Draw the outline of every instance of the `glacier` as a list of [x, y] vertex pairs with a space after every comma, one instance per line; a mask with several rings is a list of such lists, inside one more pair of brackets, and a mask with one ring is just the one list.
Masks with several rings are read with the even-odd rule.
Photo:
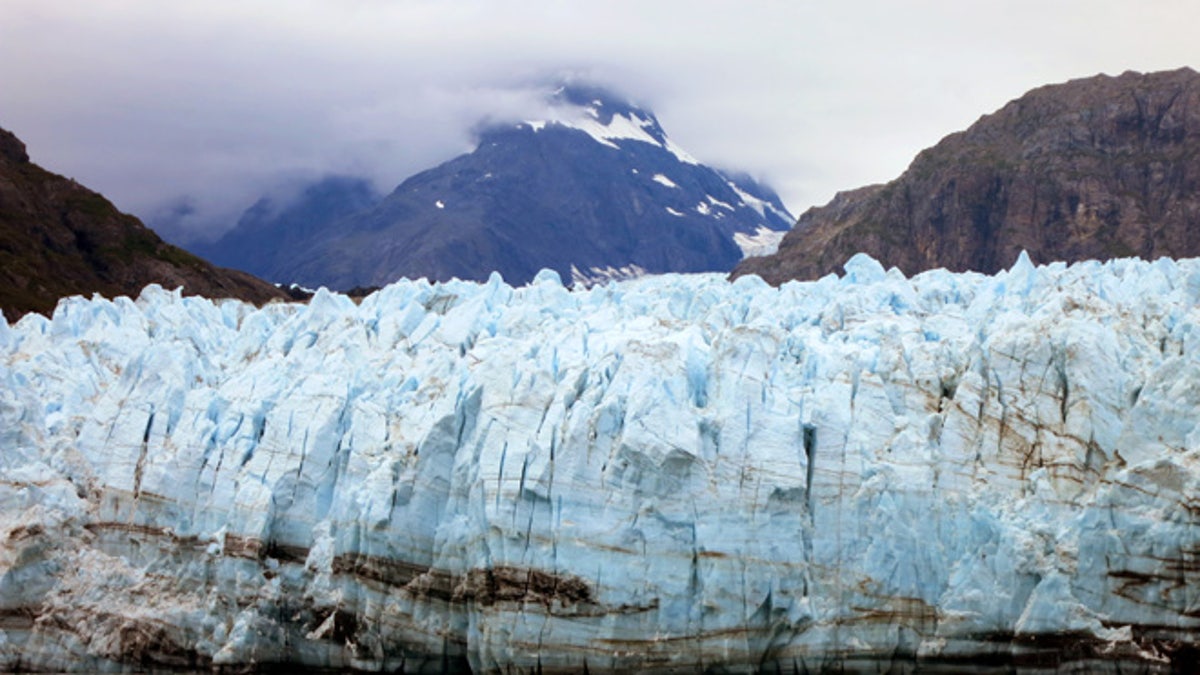
[[756, 670], [802, 671], [849, 657], [944, 662], [981, 657], [1019, 664], [1108, 657], [1165, 667], [1198, 653], [1200, 609], [1200, 260], [1122, 260], [1036, 267], [1025, 257], [995, 276], [934, 271], [910, 278], [857, 255], [841, 275], [774, 288], [755, 278], [668, 274], [572, 291], [551, 271], [516, 289], [495, 275], [487, 283], [399, 281], [360, 301], [320, 290], [307, 305], [215, 302], [149, 286], [138, 299], [64, 299], [50, 318], [30, 314], [0, 333], [0, 670], [103, 671], [150, 667], [265, 667], [274, 664], [363, 670], [514, 672]]

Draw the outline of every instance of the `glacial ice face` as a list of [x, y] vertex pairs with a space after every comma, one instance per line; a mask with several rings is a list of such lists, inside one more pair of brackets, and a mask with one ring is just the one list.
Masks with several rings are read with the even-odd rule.
[[488, 669], [630, 669], [808, 663], [842, 655], [973, 655], [1027, 649], [1050, 634], [1127, 654], [1173, 642], [1195, 645], [1200, 615], [1200, 313], [1200, 261], [1126, 261], [1035, 268], [1026, 258], [996, 277], [929, 272], [911, 279], [857, 256], [843, 277], [771, 288], [754, 277], [664, 276], [569, 292], [552, 271], [515, 290], [495, 276], [485, 284], [399, 281], [360, 303], [321, 290], [307, 306], [215, 303], [149, 287], [138, 300], [66, 299], [49, 320], [32, 314], [0, 333], [0, 668], [93, 669], [125, 663], [178, 665], [294, 663], [376, 670], [448, 661]]

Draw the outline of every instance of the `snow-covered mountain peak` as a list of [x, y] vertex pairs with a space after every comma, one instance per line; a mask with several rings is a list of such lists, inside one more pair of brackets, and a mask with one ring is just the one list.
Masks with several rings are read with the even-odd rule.
[[701, 163], [669, 139], [655, 115], [648, 110], [602, 89], [591, 87], [564, 86], [555, 91], [549, 98], [542, 119], [524, 121], [517, 127], [528, 127], [536, 133], [550, 126], [555, 126], [582, 131], [601, 144], [619, 150], [621, 141], [639, 141], [660, 147], [675, 156], [680, 162], [697, 165]]
[[[387, 284], [399, 278], [484, 279], [495, 270], [510, 282], [525, 283], [543, 268], [552, 268], [564, 279], [609, 280], [643, 273], [728, 271], [747, 254], [748, 246], [761, 253], [774, 248], [750, 242], [761, 230], [786, 231], [795, 222], [776, 193], [746, 176], [724, 172], [703, 164], [672, 141], [651, 110], [602, 88], [570, 85], [546, 93], [520, 117], [506, 116], [480, 125], [476, 149], [409, 178], [373, 206], [349, 215], [337, 208], [325, 209], [332, 217], [319, 228], [300, 217], [263, 223], [261, 218], [247, 218], [250, 226], [214, 246], [216, 260], [242, 260], [265, 240], [276, 261], [267, 269], [245, 266], [275, 281], [343, 289]], [[319, 210], [302, 205], [290, 212], [307, 215]], [[352, 195], [332, 206], [356, 203]]]

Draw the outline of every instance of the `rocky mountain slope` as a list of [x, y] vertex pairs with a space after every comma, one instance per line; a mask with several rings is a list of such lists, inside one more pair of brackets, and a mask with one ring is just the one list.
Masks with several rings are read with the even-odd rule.
[[1034, 266], [1025, 258], [996, 276], [931, 271], [908, 280], [859, 255], [843, 277], [774, 288], [751, 276], [730, 284], [718, 275], [666, 275], [571, 292], [547, 271], [530, 285], [400, 282], [356, 303], [322, 291], [308, 304], [222, 305], [150, 291], [135, 302], [73, 299], [60, 311], [0, 331], [0, 670], [110, 672], [159, 666], [232, 672], [313, 667], [376, 672], [842, 672], [841, 658], [878, 659], [845, 666], [845, 672], [968, 671], [958, 659], [984, 659], [998, 672], [1194, 672], [1200, 639], [1200, 260]]
[[1170, 72], [1091, 77], [1036, 89], [919, 154], [905, 172], [894, 181], [837, 195], [828, 205], [806, 211], [773, 256], [744, 261], [733, 275], [758, 274], [773, 283], [818, 277], [837, 270], [855, 252], [864, 252], [909, 274], [932, 268], [993, 272], [1012, 264], [1021, 250], [1027, 250], [1036, 263], [1135, 256], [1144, 258], [1200, 256], [1200, 75], [1188, 68]]
[[212, 297], [234, 297], [258, 303], [285, 296], [279, 289], [244, 272], [219, 268], [163, 241], [134, 217], [120, 212], [102, 196], [65, 177], [48, 172], [30, 161], [24, 144], [12, 133], [0, 128], [0, 308], [10, 322], [29, 312], [49, 313], [61, 297], [78, 294], [137, 295], [146, 284], [156, 283], [168, 288], [182, 287], [185, 294]]
[[382, 198], [365, 178], [332, 174], [304, 186], [293, 196], [264, 196], [243, 213], [235, 227], [216, 241], [192, 244], [189, 248], [198, 254], [224, 265], [249, 272], [266, 279], [281, 282], [292, 282], [291, 258], [310, 241], [340, 219], [369, 209], [377, 204]]
[[202, 250], [224, 264], [239, 264], [274, 281], [342, 289], [384, 284], [402, 277], [485, 280], [495, 270], [511, 283], [528, 283], [541, 268], [555, 269], [564, 279], [588, 282], [649, 272], [729, 271], [748, 252], [771, 249], [793, 220], [775, 193], [745, 176], [728, 175], [703, 165], [678, 148], [666, 135], [653, 114], [602, 90], [567, 86], [547, 101], [549, 119], [490, 127], [482, 133], [476, 150], [409, 178], [373, 208], [316, 225], [286, 214], [269, 227], [303, 229], [303, 234], [276, 238], [277, 250], [257, 260], [244, 258], [245, 242], [261, 239], [262, 222], [249, 216], [227, 236]]

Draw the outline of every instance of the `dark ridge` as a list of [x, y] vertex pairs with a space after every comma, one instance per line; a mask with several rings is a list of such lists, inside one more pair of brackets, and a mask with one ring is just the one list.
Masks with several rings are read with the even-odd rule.
[[0, 128], [0, 156], [11, 162], [19, 164], [28, 162], [29, 158], [27, 153], [25, 144], [21, 141], [12, 133], [4, 129]]
[[15, 321], [30, 311], [50, 315], [59, 299], [72, 295], [137, 296], [146, 285], [156, 283], [170, 289], [182, 286], [184, 294], [218, 298], [236, 298], [260, 304], [273, 299], [287, 297], [283, 291], [244, 272], [220, 268], [165, 242], [133, 216], [122, 213], [101, 195], [69, 179], [50, 172], [30, 162], [24, 145], [13, 133], [0, 129], [0, 307], [8, 321]]
[[773, 284], [837, 273], [851, 256], [861, 251], [909, 275], [933, 268], [991, 273], [1010, 267], [1024, 249], [1035, 263], [1138, 256], [1145, 259], [1200, 256], [1200, 75], [1187, 67], [1176, 71], [1145, 74], [1128, 72], [1116, 77], [1102, 75], [1035, 89], [917, 155], [907, 170], [892, 182], [838, 194], [829, 204], [804, 212], [775, 255], [743, 261], [732, 275], [756, 274]]

